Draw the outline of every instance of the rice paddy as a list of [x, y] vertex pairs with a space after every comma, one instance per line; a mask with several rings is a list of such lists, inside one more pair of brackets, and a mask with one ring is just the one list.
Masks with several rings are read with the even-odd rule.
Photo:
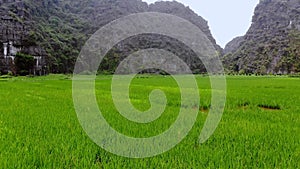
[[[31, 78], [27, 77], [5, 78], [0, 79], [0, 168], [300, 168], [300, 78], [279, 77], [233, 76], [227, 76], [227, 97], [225, 109], [222, 119], [217, 129], [207, 142], [199, 145], [198, 138], [206, 118], [209, 112], [211, 91], [209, 78], [204, 76], [196, 75], [201, 97], [199, 112], [196, 123], [185, 139], [173, 149], [163, 154], [151, 158], [133, 159], [118, 156], [110, 153], [101, 148], [90, 139], [82, 128], [77, 118], [72, 99], [72, 81], [70, 76], [62, 75], [50, 75], [48, 76]], [[132, 137], [151, 137], [163, 132], [176, 120], [180, 106], [180, 91], [172, 76], [144, 75], [139, 75], [132, 82], [130, 88], [130, 96], [132, 104], [139, 110], [144, 111], [150, 108], [148, 97], [150, 92], [155, 89], [159, 89], [165, 92], [168, 100], [167, 106], [162, 116], [152, 123], [146, 124], [138, 124], [125, 119], [117, 112], [111, 97], [111, 85], [112, 76], [98, 76], [96, 80], [96, 92], [98, 104], [105, 118], [115, 130]]]

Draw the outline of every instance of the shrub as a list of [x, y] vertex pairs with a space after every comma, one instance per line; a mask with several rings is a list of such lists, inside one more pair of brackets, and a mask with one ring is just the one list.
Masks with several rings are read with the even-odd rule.
[[16, 70], [18, 75], [24, 76], [29, 75], [32, 71], [34, 67], [34, 62], [35, 64], [34, 58], [33, 56], [21, 53], [17, 53], [16, 55], [15, 62]]

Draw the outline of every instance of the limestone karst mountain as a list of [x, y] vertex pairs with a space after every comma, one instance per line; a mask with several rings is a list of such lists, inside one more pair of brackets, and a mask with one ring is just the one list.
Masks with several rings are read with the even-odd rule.
[[225, 50], [224, 62], [229, 72], [237, 72], [249, 74], [287, 74], [300, 72], [300, 0], [261, 0], [258, 6], [256, 7], [251, 26], [245, 36], [236, 38], [226, 46]]
[[[42, 64], [47, 71], [55, 73], [69, 73], [73, 71], [74, 64], [81, 48], [89, 37], [91, 35], [102, 26], [116, 19], [133, 13], [146, 12], [152, 11], [173, 14], [188, 20], [200, 28], [207, 36], [220, 54], [222, 50], [216, 43], [210, 32], [207, 22], [187, 7], [177, 2], [158, 2], [149, 5], [141, 0], [0, 0], [1, 7], [0, 10], [1, 21], [0, 34], [1, 49], [0, 58], [8, 57], [3, 55], [9, 55], [13, 58], [18, 52], [36, 56]], [[116, 48], [110, 52], [106, 61], [99, 67], [107, 71], [112, 72], [118, 62], [131, 52], [133, 52], [137, 49], [142, 48], [147, 48], [155, 46], [162, 48], [172, 48], [172, 52], [181, 55], [192, 68], [194, 72], [200, 72], [205, 70], [200, 61], [194, 58], [194, 53], [189, 49], [184, 48], [180, 43], [166, 37], [162, 37], [155, 35], [145, 35], [132, 38], [122, 42], [126, 48]], [[163, 46], [163, 41], [171, 42], [172, 46]], [[3, 52], [8, 50], [12, 50], [9, 53]], [[137, 45], [132, 48], [130, 44]], [[2, 62], [2, 68], [6, 66]]]
[[[196, 14], [189, 8], [178, 2], [157, 2], [153, 4], [148, 4], [139, 0], [35, 0], [0, 0], [0, 68], [2, 73], [6, 73], [10, 70], [16, 69], [13, 61], [18, 53], [30, 55], [34, 58], [35, 66], [30, 73], [71, 73], [77, 57], [86, 40], [97, 30], [101, 27], [115, 19], [134, 13], [145, 12], [161, 12], [176, 15], [190, 21], [202, 30], [206, 35], [220, 54], [224, 53], [223, 57], [224, 65], [228, 72], [242, 73], [271, 74], [286, 74], [300, 72], [300, 0], [261, 0], [258, 6], [256, 7], [251, 26], [245, 36], [239, 37], [230, 42], [223, 51], [216, 43], [210, 31], [206, 20]], [[205, 69], [201, 62], [195, 55], [193, 51], [174, 39], [157, 35], [143, 35], [130, 38], [122, 42], [110, 51], [100, 67], [100, 71], [112, 73], [120, 61], [136, 50], [154, 47], [168, 50], [181, 57], [191, 68], [196, 73], [205, 72]]]

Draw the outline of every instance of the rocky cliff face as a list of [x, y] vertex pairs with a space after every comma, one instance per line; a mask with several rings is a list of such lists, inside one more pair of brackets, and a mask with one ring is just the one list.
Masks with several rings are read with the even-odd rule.
[[[134, 13], [154, 11], [173, 14], [188, 20], [200, 28], [207, 36], [219, 51], [221, 53], [221, 49], [216, 43], [210, 32], [207, 22], [187, 7], [177, 2], [158, 2], [150, 5], [140, 0], [73, 0], [26, 0], [22, 1], [16, 0], [0, 0], [1, 6], [0, 13], [2, 17], [0, 31], [0, 42], [13, 41], [14, 45], [20, 47], [26, 51], [30, 51], [27, 46], [37, 46], [43, 48], [46, 52], [48, 56], [47, 61], [49, 65], [50, 72], [60, 72], [64, 73], [68, 72], [72, 72], [74, 64], [81, 48], [87, 38], [102, 26], [118, 18]], [[161, 40], [173, 42], [173, 53], [181, 53], [183, 58], [193, 58], [193, 53], [188, 49], [184, 49], [182, 45], [171, 39], [166, 37], [163, 38], [155, 35], [134, 37], [126, 41], [122, 42], [126, 48], [117, 48], [108, 55], [107, 63], [110, 70], [127, 55], [139, 48], [143, 49], [155, 46], [159, 48], [170, 48], [170, 46], [163, 46]], [[201, 64], [198, 60], [195, 65], [195, 59], [187, 59], [192, 66], [198, 71]], [[10, 28], [5, 26], [6, 20], [9, 20]], [[182, 51], [187, 51], [185, 55]]]
[[241, 44], [244, 40], [244, 37], [242, 36], [238, 37], [237, 37], [233, 39], [233, 40], [226, 44], [225, 48], [223, 52], [226, 54], [234, 52], [237, 48], [239, 48]]
[[30, 41], [30, 35], [33, 27], [32, 20], [30, 13], [27, 11], [27, 7], [24, 1], [16, 0], [1, 0], [0, 3], [0, 52], [0, 72], [4, 73], [11, 72], [15, 71], [14, 61], [17, 53], [21, 53], [33, 55], [35, 58], [37, 63], [33, 71], [34, 73], [41, 72], [43, 67], [45, 63], [44, 61], [44, 57], [46, 54], [42, 48], [37, 45], [34, 41]]
[[189, 21], [201, 29], [203, 33], [205, 33], [208, 38], [212, 43], [214, 46], [220, 53], [220, 55], [223, 51], [219, 45], [217, 45], [215, 40], [211, 33], [210, 28], [209, 30], [208, 22], [200, 16], [198, 15], [188, 7], [186, 7], [182, 4], [175, 1], [171, 2], [165, 2], [161, 1], [159, 2], [155, 2], [154, 4], [150, 4], [149, 7], [148, 11], [154, 12], [158, 12], [171, 14], [185, 19]]
[[227, 45], [224, 51], [226, 53], [223, 59], [228, 70], [243, 73], [272, 74], [284, 74], [300, 72], [300, 27], [300, 0], [261, 0], [258, 6], [256, 7], [251, 26], [245, 36], [235, 39]]
[[[206, 70], [200, 59], [196, 56], [194, 52], [181, 42], [171, 38], [159, 35], [151, 35], [141, 35], [127, 39], [119, 44], [111, 51], [109, 53], [104, 62], [100, 67], [101, 70], [113, 72], [113, 71], [120, 62], [122, 60], [131, 54], [141, 49], [155, 48], [160, 49], [164, 49], [174, 54], [183, 60], [191, 69], [195, 73], [202, 73], [206, 72]], [[216, 49], [221, 55], [222, 49], [217, 45], [215, 40], [211, 34], [206, 20], [199, 16], [190, 9], [182, 4], [174, 1], [172, 2], [157, 2], [153, 4], [147, 5], [140, 5], [140, 7], [134, 9], [141, 9], [146, 10], [143, 12], [157, 12], [171, 14], [188, 20], [195, 25], [201, 29], [212, 43]], [[145, 72], [149, 72], [157, 72], [157, 70], [149, 70]], [[175, 65], [169, 65], [170, 68]]]
[[5, 42], [12, 41], [17, 46], [19, 46], [23, 44], [23, 42], [27, 40], [26, 37], [28, 37], [30, 29], [31, 24], [30, 21], [31, 21], [30, 14], [27, 12], [23, 2], [18, 0], [1, 0], [0, 3], [0, 38], [1, 42]]

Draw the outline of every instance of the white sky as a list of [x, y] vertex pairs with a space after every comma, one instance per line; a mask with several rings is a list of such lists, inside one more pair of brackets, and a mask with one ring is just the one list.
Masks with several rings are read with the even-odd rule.
[[[217, 43], [223, 47], [230, 41], [234, 38], [238, 36], [244, 35], [250, 26], [255, 7], [258, 4], [259, 0], [176, 0], [182, 3], [191, 8], [195, 12], [206, 20], [207, 20], [214, 38], [216, 39]], [[152, 3], [158, 0], [142, 0], [150, 3]]]

